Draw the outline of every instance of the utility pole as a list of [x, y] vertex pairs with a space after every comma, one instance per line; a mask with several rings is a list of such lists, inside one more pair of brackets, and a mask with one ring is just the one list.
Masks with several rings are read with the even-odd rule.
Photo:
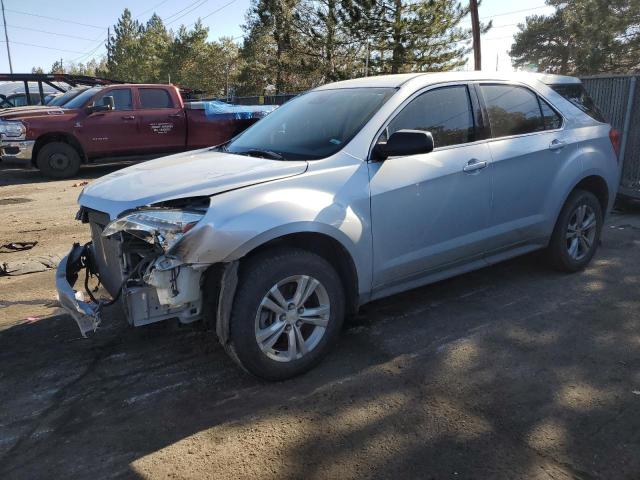
[[108, 27], [107, 46], [107, 67], [109, 67], [111, 63], [111, 58], [110, 39], [110, 27]]
[[368, 76], [369, 66], [369, 59], [370, 55], [369, 48], [369, 40], [367, 40], [366, 47], [366, 51], [365, 70], [365, 75], [363, 76], [367, 77]]
[[11, 57], [10, 51], [10, 47], [8, 35], [7, 28], [5, 13], [4, 1], [0, 0], [2, 11], [5, 35], [7, 52], [9, 65], [10, 69], [10, 73], [13, 74], [12, 62]]
[[472, 25], [473, 44], [474, 62], [474, 68], [476, 71], [481, 70], [481, 56], [480, 33], [480, 29], [478, 11], [478, 7], [477, 0], [470, 0], [470, 9]]

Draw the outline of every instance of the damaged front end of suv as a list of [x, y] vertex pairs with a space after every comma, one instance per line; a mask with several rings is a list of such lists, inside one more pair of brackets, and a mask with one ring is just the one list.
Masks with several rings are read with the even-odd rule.
[[[92, 241], [84, 245], [75, 244], [70, 252], [59, 265], [56, 280], [60, 303], [72, 314], [83, 336], [96, 330], [100, 324], [103, 308], [121, 300], [129, 323], [134, 326], [144, 325], [175, 317], [182, 323], [189, 323], [201, 319], [203, 310], [201, 288], [202, 276], [210, 264], [186, 264], [178, 246], [207, 213], [210, 197], [199, 197], [177, 201], [161, 203], [124, 212], [112, 221], [106, 214], [82, 206], [77, 216], [78, 220], [90, 224]], [[98, 300], [89, 284], [90, 277], [95, 277], [111, 296], [112, 300]], [[75, 287], [79, 281], [84, 281], [84, 288]]]

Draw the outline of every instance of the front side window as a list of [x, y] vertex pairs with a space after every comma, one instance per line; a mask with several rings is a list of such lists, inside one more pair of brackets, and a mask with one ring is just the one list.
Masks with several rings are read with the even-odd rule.
[[249, 128], [229, 143], [219, 147], [232, 153], [288, 160], [313, 160], [327, 157], [341, 150], [364, 126], [381, 107], [395, 92], [395, 88], [367, 88], [363, 87], [313, 91], [302, 95], [289, 101]]
[[103, 105], [103, 98], [109, 96], [113, 97], [114, 101], [114, 110], [132, 110], [133, 106], [131, 89], [127, 88], [120, 89], [114, 89], [104, 93], [104, 94], [97, 97], [94, 101], [94, 105]]
[[[429, 131], [433, 136], [435, 148], [465, 143], [473, 141], [474, 133], [474, 123], [469, 94], [466, 86], [441, 87], [429, 91], [412, 100], [390, 123], [383, 135], [388, 137], [397, 131], [405, 129]], [[380, 141], [386, 141], [383, 137]]]
[[545, 130], [537, 95], [528, 89], [522, 87], [510, 85], [481, 85], [481, 89], [488, 113], [493, 137], [500, 137], [525, 134]]
[[155, 88], [141, 88], [139, 90], [141, 109], [152, 109], [173, 108], [173, 102], [167, 90]]

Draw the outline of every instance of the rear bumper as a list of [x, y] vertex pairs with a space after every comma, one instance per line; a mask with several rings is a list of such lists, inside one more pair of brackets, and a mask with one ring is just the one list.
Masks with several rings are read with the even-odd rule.
[[32, 159], [34, 144], [35, 146], [35, 141], [23, 140], [9, 140], [5, 139], [0, 142], [0, 157], [10, 159], [31, 160]]
[[87, 263], [92, 262], [93, 256], [93, 252], [89, 245], [82, 246], [76, 243], [68, 254], [60, 263], [57, 269], [56, 276], [56, 288], [60, 305], [73, 317], [77, 324], [83, 337], [89, 332], [95, 332], [101, 321], [101, 304], [91, 301], [84, 301], [84, 292], [74, 290], [74, 285], [78, 278], [78, 274], [83, 270], [87, 268]]

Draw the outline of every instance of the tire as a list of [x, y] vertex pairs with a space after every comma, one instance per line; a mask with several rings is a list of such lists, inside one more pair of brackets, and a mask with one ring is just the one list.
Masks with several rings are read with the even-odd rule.
[[46, 144], [39, 150], [36, 161], [36, 165], [45, 176], [56, 179], [63, 179], [75, 176], [79, 172], [81, 161], [80, 156], [74, 147], [64, 142], [52, 142]]
[[597, 249], [603, 224], [603, 214], [601, 205], [595, 195], [587, 191], [577, 189], [572, 192], [564, 205], [558, 218], [549, 244], [547, 248], [547, 255], [552, 266], [559, 271], [568, 272], [576, 272], [585, 268], [593, 257]]
[[[322, 257], [303, 250], [291, 248], [280, 248], [267, 251], [245, 261], [240, 268], [239, 279], [230, 319], [230, 341], [227, 346], [231, 357], [247, 371], [263, 379], [277, 381], [300, 375], [315, 366], [327, 353], [335, 343], [341, 331], [345, 313], [345, 296], [341, 279], [333, 267]], [[314, 287], [306, 301], [296, 302], [295, 293], [301, 286]], [[272, 293], [277, 286], [282, 296], [279, 301]], [[329, 304], [328, 314], [322, 307]], [[314, 316], [311, 312], [323, 312]], [[294, 339], [292, 349], [290, 339]]]

